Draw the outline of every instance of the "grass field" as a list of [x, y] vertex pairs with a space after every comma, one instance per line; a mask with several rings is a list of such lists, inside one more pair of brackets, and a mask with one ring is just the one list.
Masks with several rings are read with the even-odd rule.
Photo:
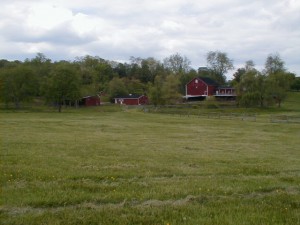
[[[29, 111], [25, 112], [2, 111], [0, 115], [1, 155], [1, 193], [0, 224], [160, 224], [164, 225], [189, 224], [221, 225], [226, 224], [296, 225], [300, 223], [300, 123], [270, 123], [268, 112], [263, 113], [256, 122], [248, 121], [214, 119], [191, 117], [182, 117], [156, 113], [146, 113], [133, 109], [125, 111], [104, 106], [90, 109], [67, 110], [62, 113]], [[292, 103], [294, 108], [286, 111], [291, 114], [300, 114]]]

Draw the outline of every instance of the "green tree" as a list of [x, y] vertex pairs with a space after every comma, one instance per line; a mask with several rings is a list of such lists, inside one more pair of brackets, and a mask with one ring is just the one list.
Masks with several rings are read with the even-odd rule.
[[153, 84], [149, 84], [149, 88], [148, 89], [150, 102], [156, 106], [159, 105], [163, 105], [165, 104], [165, 100], [163, 94], [163, 88], [164, 80], [163, 76], [157, 75], [159, 76], [156, 76]]
[[225, 74], [230, 70], [234, 69], [233, 62], [233, 60], [228, 57], [226, 53], [218, 51], [211, 51], [207, 53], [206, 57], [208, 69], [210, 70], [210, 72], [209, 76], [213, 79], [218, 83], [222, 85], [225, 84], [226, 80], [226, 78]]
[[245, 62], [245, 66], [241, 68], [238, 68], [236, 72], [233, 75], [234, 79], [233, 77], [232, 84], [234, 85], [238, 84], [241, 80], [242, 76], [247, 72], [254, 71], [256, 71], [254, 62], [251, 60], [249, 60]]
[[46, 100], [49, 102], [54, 103], [57, 107], [60, 113], [63, 105], [68, 101], [72, 101], [76, 102], [80, 97], [80, 80], [77, 66], [73, 64], [65, 62], [60, 62], [55, 65], [53, 70], [50, 75], [46, 80], [44, 88]]
[[33, 70], [28, 66], [24, 64], [18, 64], [14, 66], [11, 66], [1, 69], [0, 78], [0, 93], [1, 93], [0, 97], [1, 101], [5, 102], [8, 107], [8, 103], [13, 102], [16, 108], [20, 108], [20, 103], [22, 102], [31, 100], [37, 93], [38, 87], [38, 80]]
[[268, 75], [280, 72], [285, 72], [286, 70], [285, 66], [285, 62], [283, 61], [278, 53], [274, 53], [276, 54], [270, 54], [267, 58], [265, 64], [265, 68], [264, 72], [267, 76]]
[[165, 99], [165, 103], [168, 104], [175, 104], [181, 101], [182, 100], [182, 96], [179, 92], [180, 81], [178, 77], [176, 76], [168, 75], [170, 76], [167, 76], [165, 81], [163, 84], [163, 98]]
[[280, 107], [281, 107], [282, 102], [286, 99], [288, 90], [289, 90], [293, 81], [293, 78], [290, 73], [288, 73], [278, 70], [280, 71], [270, 74], [267, 78], [267, 89], [269, 97], [272, 98], [279, 108]]
[[249, 60], [245, 62], [245, 70], [246, 72], [250, 71], [255, 70], [255, 62], [254, 64], [253, 60]]
[[176, 74], [187, 73], [190, 69], [191, 61], [185, 56], [183, 56], [178, 53], [176, 53], [164, 59], [164, 67], [170, 71], [171, 73]]
[[24, 63], [25, 64], [33, 70], [38, 80], [39, 84], [37, 88], [38, 92], [37, 91], [38, 95], [42, 95], [42, 91], [40, 85], [46, 77], [48, 77], [52, 69], [52, 65], [51, 60], [46, 57], [43, 53], [37, 53], [36, 57], [32, 59], [26, 59]]
[[141, 81], [137, 79], [133, 79], [123, 78], [122, 79], [126, 87], [128, 93], [135, 94], [141, 94], [139, 95], [145, 94], [146, 90], [146, 85], [141, 82]]
[[264, 73], [266, 74], [267, 78], [267, 87], [268, 97], [274, 101], [277, 105], [279, 108], [285, 99], [287, 95], [287, 92], [290, 88], [293, 81], [295, 77], [294, 74], [287, 72], [286, 68], [285, 67], [285, 62], [283, 61], [278, 53], [274, 54], [270, 54], [266, 59]]
[[109, 82], [108, 87], [108, 93], [112, 102], [113, 98], [124, 95], [129, 95], [128, 90], [123, 79], [116, 77]]
[[97, 94], [97, 93], [106, 89], [110, 80], [115, 76], [115, 73], [110, 63], [113, 63], [99, 57], [95, 56], [95, 57], [87, 55], [87, 56], [79, 58], [77, 58], [75, 62], [80, 68], [80, 72], [81, 80], [83, 87], [84, 93]]
[[233, 74], [233, 78], [232, 82], [234, 83], [238, 83], [237, 84], [241, 81], [242, 76], [246, 73], [246, 69], [244, 68], [238, 68], [236, 72]]
[[265, 79], [266, 77], [257, 71], [255, 70], [251, 70], [247, 72], [246, 72], [241, 76], [240, 81], [236, 86], [238, 100], [238, 104], [242, 106], [249, 107], [261, 106], [262, 108], [265, 104], [266, 98], [266, 84]]
[[292, 82], [291, 86], [291, 90], [298, 91], [300, 91], [300, 77], [296, 77], [296, 75]]

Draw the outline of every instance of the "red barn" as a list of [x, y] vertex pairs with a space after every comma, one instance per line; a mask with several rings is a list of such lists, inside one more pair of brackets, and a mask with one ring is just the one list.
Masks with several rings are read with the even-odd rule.
[[79, 105], [82, 106], [99, 106], [100, 104], [100, 97], [96, 95], [97, 96], [86, 96], [82, 98], [79, 102]]
[[214, 95], [218, 85], [215, 81], [209, 78], [203, 78], [197, 77], [193, 79], [188, 83], [186, 85], [186, 98], [197, 97], [203, 97], [210, 96]]
[[220, 86], [213, 80], [209, 78], [204, 77], [204, 78], [200, 77], [196, 77], [186, 84], [186, 93], [185, 98], [190, 100], [197, 99], [204, 99], [208, 96], [214, 96], [219, 99], [235, 99], [236, 95], [235, 90], [233, 87], [224, 87]]
[[127, 105], [143, 105], [148, 104], [148, 97], [144, 95], [133, 95], [131, 94], [127, 96], [122, 96], [115, 98], [115, 102], [116, 104]]

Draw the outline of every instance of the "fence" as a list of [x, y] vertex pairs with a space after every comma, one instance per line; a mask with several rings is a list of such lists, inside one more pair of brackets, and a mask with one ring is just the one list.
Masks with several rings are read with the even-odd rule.
[[157, 113], [166, 114], [174, 116], [185, 117], [203, 118], [212, 119], [219, 119], [236, 120], [247, 121], [251, 121], [255, 122], [257, 117], [256, 114], [246, 113], [234, 113], [214, 112], [207, 113], [203, 112], [199, 112], [199, 110], [195, 109], [180, 108], [170, 107], [154, 107], [148, 108], [150, 107], [146, 107], [142, 110], [146, 113]]
[[[192, 106], [187, 106], [183, 107], [173, 106], [156, 107], [152, 106], [127, 106], [122, 108], [125, 111], [129, 109], [137, 109], [142, 111], [146, 113], [154, 113], [167, 114], [172, 116], [200, 118], [213, 119], [234, 120], [247, 121], [256, 122], [258, 118], [260, 122], [261, 121], [268, 121], [268, 118], [263, 116], [259, 118], [257, 116], [255, 113], [235, 113], [213, 112], [199, 112], [199, 109], [195, 108]], [[269, 121], [273, 123], [300, 123], [300, 115], [271, 115]]]
[[280, 115], [271, 115], [270, 118], [270, 122], [275, 123], [300, 123], [300, 116], [296, 116]]
[[183, 116], [190, 117], [204, 118], [211, 119], [216, 119], [233, 120], [251, 121], [255, 122], [256, 120], [256, 114], [247, 114], [229, 113], [202, 113], [194, 114], [190, 113], [184, 114], [186, 113], [182, 113], [178, 115], [181, 117], [185, 117]]

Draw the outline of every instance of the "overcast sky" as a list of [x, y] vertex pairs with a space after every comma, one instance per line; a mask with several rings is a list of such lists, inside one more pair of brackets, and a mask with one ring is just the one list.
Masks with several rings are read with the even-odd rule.
[[84, 55], [98, 56], [105, 59], [120, 61], [128, 61], [130, 56], [146, 58], [153, 57], [160, 60], [177, 52], [191, 60], [193, 68], [197, 69], [200, 66], [206, 66], [206, 52], [219, 50], [228, 54], [229, 58], [233, 59], [235, 68], [243, 66], [245, 61], [253, 60], [258, 70], [262, 68], [267, 57], [271, 53], [278, 53], [285, 62], [288, 70], [300, 76], [300, 0], [155, 0], [1, 0], [0, 21], [0, 58], [11, 60], [23, 60], [27, 58], [34, 58], [37, 52], [41, 52], [54, 61], [63, 60], [71, 60]]

